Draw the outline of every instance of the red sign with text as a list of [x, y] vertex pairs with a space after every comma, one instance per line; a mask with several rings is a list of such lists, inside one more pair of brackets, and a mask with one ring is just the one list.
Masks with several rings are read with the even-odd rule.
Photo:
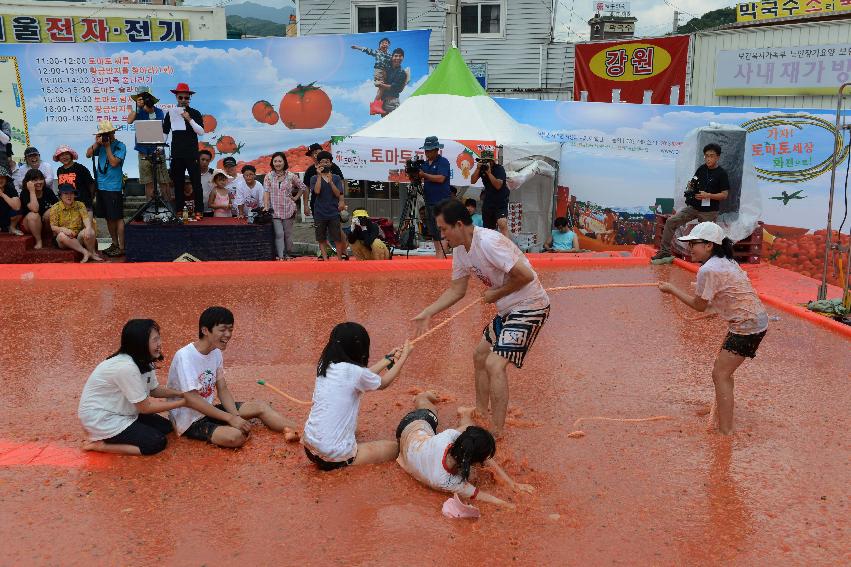
[[585, 100], [589, 102], [617, 102], [667, 104], [685, 104], [685, 99], [687, 64], [689, 47], [689, 36], [669, 36], [671, 37], [577, 44], [575, 48], [574, 100]]

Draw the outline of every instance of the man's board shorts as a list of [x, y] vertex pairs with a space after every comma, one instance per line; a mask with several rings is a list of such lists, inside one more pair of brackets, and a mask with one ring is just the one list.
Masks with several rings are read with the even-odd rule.
[[540, 309], [511, 311], [504, 316], [498, 315], [483, 329], [483, 338], [492, 346], [491, 351], [505, 358], [515, 365], [518, 369], [522, 367], [526, 355], [536, 339], [541, 328], [549, 316], [550, 306]]

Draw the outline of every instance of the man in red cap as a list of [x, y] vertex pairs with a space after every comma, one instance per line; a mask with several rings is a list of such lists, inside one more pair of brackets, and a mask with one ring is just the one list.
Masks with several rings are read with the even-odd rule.
[[[198, 157], [198, 135], [204, 134], [202, 114], [197, 110], [189, 107], [191, 96], [196, 93], [185, 83], [179, 83], [176, 88], [171, 90], [176, 96], [177, 107], [169, 110], [163, 121], [163, 131], [167, 134], [171, 131], [171, 164], [170, 173], [173, 187], [183, 187], [185, 174], [187, 171], [192, 184], [196, 217], [200, 218], [204, 210], [203, 194]], [[175, 200], [178, 213], [184, 208], [185, 198], [182, 191], [175, 191]]]

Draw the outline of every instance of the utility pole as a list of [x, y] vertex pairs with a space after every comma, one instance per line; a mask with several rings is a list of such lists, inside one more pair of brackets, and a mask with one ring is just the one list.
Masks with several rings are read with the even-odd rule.
[[678, 32], [679, 22], [678, 23], [679, 17], [679, 12], [676, 10], [674, 10], [673, 17], [673, 28], [672, 30], [675, 35]]
[[446, 7], [447, 13], [444, 31], [445, 47], [444, 55], [454, 45], [460, 49], [460, 31], [459, 27], [460, 9], [461, 0], [448, 0]]

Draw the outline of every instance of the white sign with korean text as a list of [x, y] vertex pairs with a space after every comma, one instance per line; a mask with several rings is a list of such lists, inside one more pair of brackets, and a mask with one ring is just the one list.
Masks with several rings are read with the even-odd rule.
[[615, 13], [623, 15], [630, 15], [630, 2], [626, 1], [617, 2], [607, 1], [595, 1], [593, 3], [594, 12], [598, 14], [609, 13]]
[[717, 55], [714, 92], [716, 96], [771, 96], [826, 95], [836, 94], [839, 86], [851, 79], [851, 40], [847, 44], [783, 47], [756, 49], [720, 50]]

